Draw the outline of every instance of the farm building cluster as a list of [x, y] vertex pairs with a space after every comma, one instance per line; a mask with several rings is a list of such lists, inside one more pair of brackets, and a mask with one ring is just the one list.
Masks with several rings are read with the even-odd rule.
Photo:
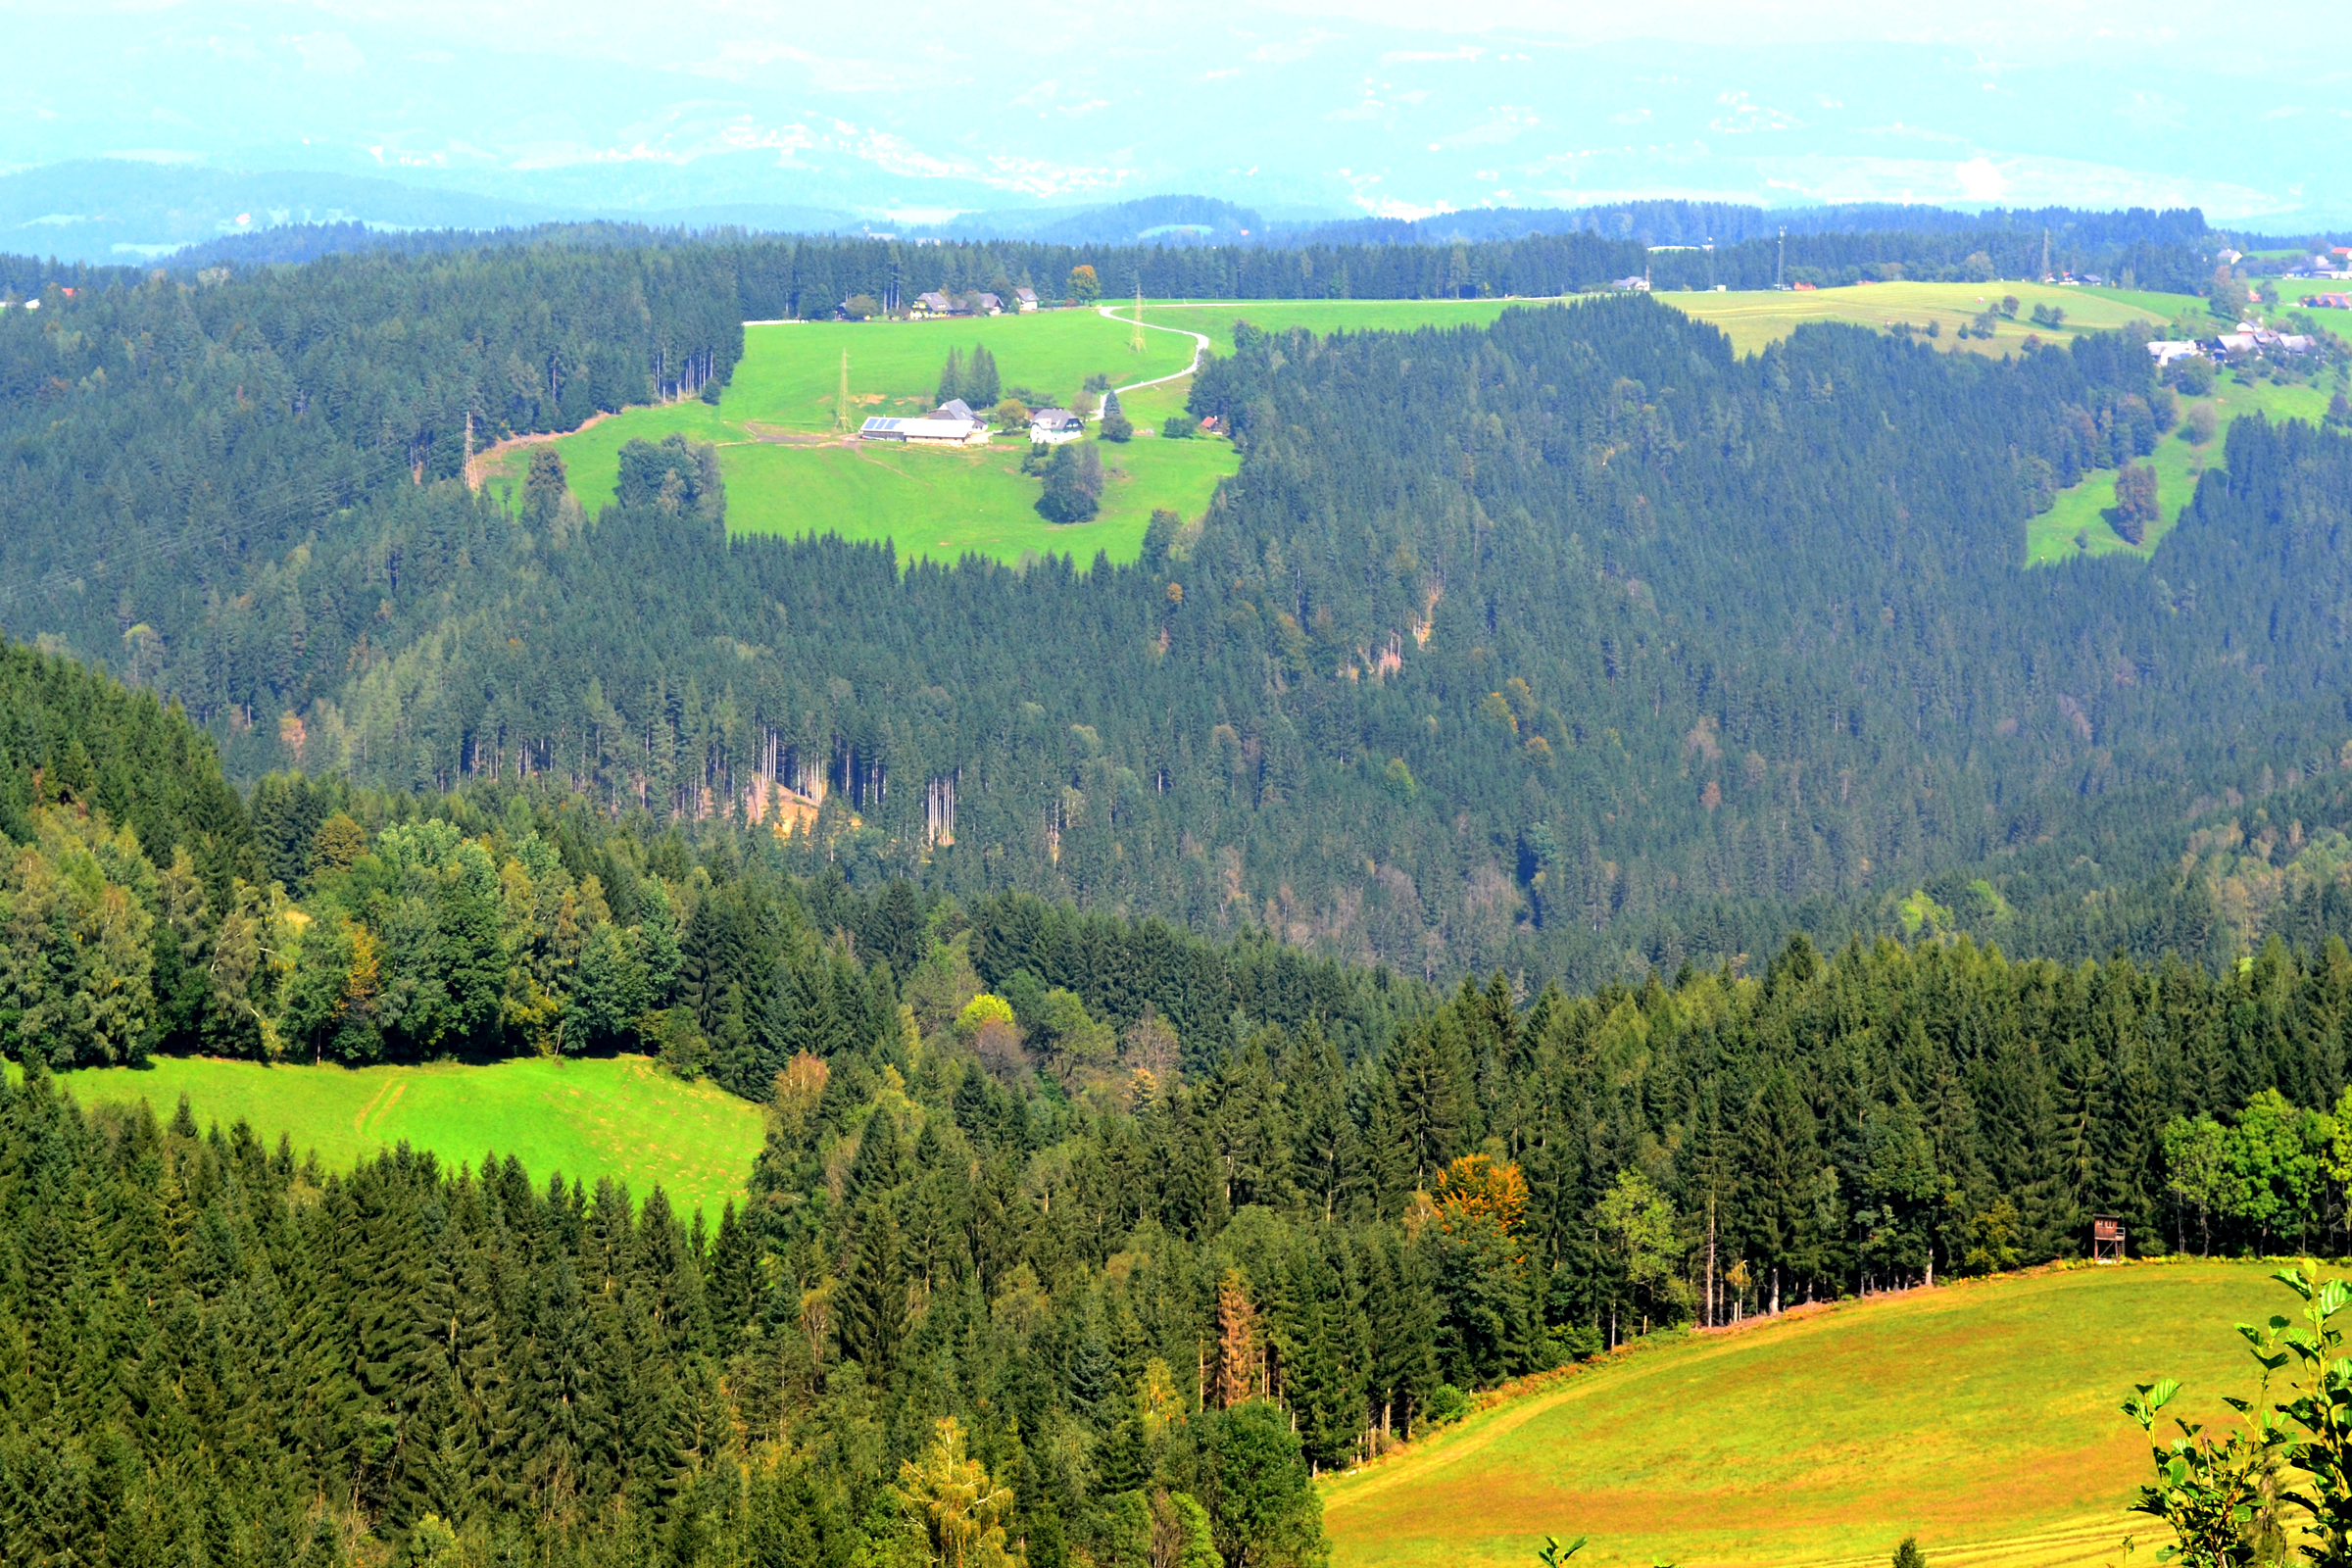
[[2249, 321], [2240, 321], [2234, 330], [2202, 340], [2151, 340], [2146, 346], [2160, 372], [2180, 361], [2201, 357], [2220, 363], [2243, 362], [2259, 358], [2284, 358], [2308, 355], [2320, 349], [2320, 341], [2309, 334], [2280, 332]]
[[2345, 280], [2352, 279], [2352, 246], [2338, 246], [2315, 254], [2287, 269], [2281, 275], [2289, 278]]
[[915, 318], [933, 318], [962, 317], [994, 317], [1011, 312], [1019, 314], [1035, 313], [1041, 306], [1034, 288], [1016, 287], [1010, 302], [993, 291], [977, 291], [956, 294], [933, 290], [918, 294], [908, 314]]
[[[863, 440], [926, 446], [971, 447], [988, 445], [993, 433], [986, 419], [960, 399], [953, 399], [928, 414], [913, 417], [871, 416], [865, 419], [858, 435]], [[1080, 438], [1084, 432], [1084, 422], [1078, 415], [1066, 409], [1051, 408], [1033, 412], [1028, 424], [1031, 443], [1051, 445]]]

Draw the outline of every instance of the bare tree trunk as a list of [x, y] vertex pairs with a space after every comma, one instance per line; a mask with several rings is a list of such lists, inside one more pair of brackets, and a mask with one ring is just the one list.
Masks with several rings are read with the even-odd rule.
[[1714, 1194], [1710, 1193], [1708, 1206], [1708, 1228], [1705, 1296], [1706, 1326], [1710, 1328], [1718, 1326], [1716, 1284], [1716, 1206]]

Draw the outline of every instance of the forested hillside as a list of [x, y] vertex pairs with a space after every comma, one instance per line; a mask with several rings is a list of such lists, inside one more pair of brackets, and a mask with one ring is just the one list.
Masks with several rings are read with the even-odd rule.
[[[1474, 1390], [1666, 1326], [2079, 1254], [2091, 1212], [2123, 1216], [2140, 1252], [2345, 1246], [2352, 969], [2341, 833], [2230, 817], [2188, 838], [2205, 892], [2257, 904], [2277, 935], [2242, 964], [2016, 961], [1964, 936], [1819, 951], [1798, 935], [1750, 975], [1729, 962], [1580, 993], [1492, 978], [1444, 991], [1250, 936], [1229, 943], [1001, 892], [961, 902], [899, 879], [862, 888], [762, 828], [607, 811], [541, 775], [434, 799], [271, 775], [242, 801], [183, 715], [60, 660], [20, 648], [0, 658], [0, 1041], [24, 1072], [0, 1077], [0, 1556], [11, 1562], [432, 1562], [915, 1563], [953, 1540], [985, 1562], [1312, 1566], [1324, 1556], [1311, 1475], [1446, 1420]], [[576, 1052], [632, 1047], [765, 1104], [769, 1128], [744, 1208], [683, 1216], [663, 1195], [552, 1183], [492, 1152], [455, 1171], [404, 1151], [345, 1174], [203, 1116], [74, 1105], [47, 1069], [191, 1047], [286, 1062]], [[2321, 822], [2347, 809], [2334, 772], [2270, 797]]]
[[[2019, 568], [2025, 518], [2084, 471], [2113, 466], [2164, 438], [2170, 396], [2122, 337], [1960, 363], [1860, 330], [1817, 328], [1737, 361], [1716, 331], [1641, 299], [1508, 313], [1493, 329], [1317, 341], [1245, 334], [1193, 391], [1234, 430], [1246, 465], [1200, 523], [1158, 527], [1135, 567], [900, 569], [883, 552], [823, 541], [730, 540], [709, 453], [674, 445], [631, 449], [616, 504], [598, 519], [544, 487], [513, 515], [463, 486], [464, 460], [494, 436], [564, 427], [630, 402], [689, 396], [725, 377], [757, 288], [788, 289], [796, 267], [893, 265], [886, 246], [562, 244], [318, 264], [181, 283], [166, 276], [0, 315], [0, 555], [6, 623], [184, 704], [218, 740], [230, 776], [296, 767], [436, 793], [471, 780], [539, 780], [658, 818], [772, 820], [775, 786], [820, 801], [792, 863], [837, 867], [859, 888], [905, 877], [969, 903], [1010, 888], [1209, 932], [1264, 927], [1295, 943], [1427, 978], [1504, 966], [1540, 984], [1772, 952], [1793, 924], [1833, 937], [1892, 927], [1914, 888], [1936, 883], [1945, 922], [2045, 933], [2038, 951], [2208, 959], [2259, 936], [2275, 902], [2214, 914], [2215, 888], [2239, 874], [2181, 880], [2182, 833], [2334, 767], [2348, 735], [2336, 616], [2347, 489], [2343, 438], [2238, 421], [2226, 460], [2150, 563]], [[1375, 245], [1382, 266], [1450, 267], [1449, 252]], [[918, 248], [921, 267], [979, 266], [989, 247]]]
[[[1115, 991], [1004, 928], [939, 907], [871, 982], [910, 1000], [781, 1059], [750, 1206], [687, 1219], [657, 1195], [551, 1184], [493, 1154], [455, 1172], [402, 1152], [346, 1176], [182, 1114], [77, 1110], [39, 1071], [0, 1088], [0, 1549], [13, 1561], [355, 1562], [388, 1542], [414, 1560], [808, 1564], [913, 1560], [956, 1538], [984, 1561], [1306, 1565], [1323, 1559], [1311, 1474], [1446, 1419], [1471, 1389], [1657, 1327], [2078, 1252], [2089, 1211], [2126, 1215], [2137, 1249], [2342, 1245], [2344, 1027], [2352, 961], [2338, 942], [2307, 963], [2278, 946], [2220, 982], [2186, 966], [2012, 964], [1968, 943], [1849, 949], [1826, 965], [1800, 938], [1755, 979], [1709, 972], [1520, 1005], [1499, 976], [1348, 1052], [1313, 1018], [1287, 1028], [1242, 1008], [1181, 1036], [1146, 1009], [1115, 1034]], [[789, 976], [756, 954], [702, 969], [700, 1004], [716, 1029], [753, 985], [780, 996]], [[1002, 972], [1030, 1014], [980, 989], [975, 955]], [[753, 870], [746, 899], [807, 895]]]

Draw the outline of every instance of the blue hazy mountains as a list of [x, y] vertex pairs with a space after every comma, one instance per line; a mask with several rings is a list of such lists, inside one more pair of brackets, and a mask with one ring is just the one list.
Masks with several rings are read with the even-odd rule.
[[[129, 261], [148, 249], [308, 217], [423, 227], [602, 215], [774, 227], [888, 225], [980, 212], [1027, 227], [1020, 212], [1199, 190], [1277, 220], [1420, 214], [1481, 205], [1572, 206], [1639, 195], [1773, 203], [1862, 200], [2026, 206], [2200, 206], [2215, 221], [2301, 229], [2352, 219], [2341, 156], [2352, 79], [2284, 13], [2216, 38], [2146, 36], [2034, 44], [1997, 35], [1926, 42], [1849, 41], [1749, 28], [1741, 42], [1592, 38], [1575, 31], [1439, 32], [1252, 8], [844, 11], [804, 5], [539, 6], [196, 4], [161, 7], [11, 9], [9, 79], [0, 85], [0, 248]], [[125, 166], [115, 171], [47, 168], [92, 158]]]

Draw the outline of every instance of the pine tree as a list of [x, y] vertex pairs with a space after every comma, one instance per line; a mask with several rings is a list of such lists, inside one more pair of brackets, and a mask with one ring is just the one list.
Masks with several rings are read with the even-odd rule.
[[998, 369], [993, 354], [987, 346], [981, 345], [974, 348], [968, 367], [962, 375], [960, 395], [976, 412], [992, 408], [1000, 401], [1002, 388]]
[[861, 1235], [841, 1296], [839, 1332], [842, 1355], [859, 1363], [872, 1383], [887, 1384], [897, 1368], [908, 1324], [909, 1302], [899, 1229], [888, 1202], [878, 1204]]

